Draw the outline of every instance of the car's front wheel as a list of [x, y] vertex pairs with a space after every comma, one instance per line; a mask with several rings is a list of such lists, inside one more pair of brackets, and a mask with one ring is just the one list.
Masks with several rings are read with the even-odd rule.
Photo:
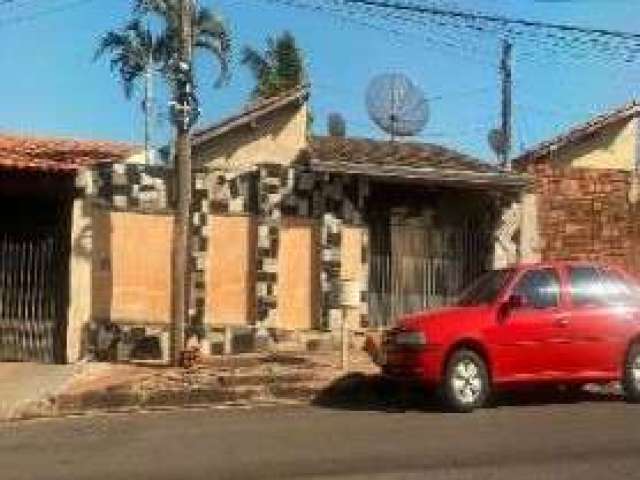
[[491, 388], [490, 379], [486, 363], [476, 352], [468, 349], [460, 349], [452, 354], [447, 364], [444, 382], [442, 387], [444, 399], [448, 408], [456, 412], [469, 412], [486, 404]]
[[640, 403], [640, 344], [635, 343], [629, 350], [625, 362], [623, 385], [625, 396], [628, 401], [635, 403]]

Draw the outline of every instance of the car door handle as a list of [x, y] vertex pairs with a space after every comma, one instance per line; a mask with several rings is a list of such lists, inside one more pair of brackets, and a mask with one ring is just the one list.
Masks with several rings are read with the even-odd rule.
[[564, 314], [559, 314], [554, 317], [554, 322], [557, 326], [564, 327], [568, 326], [570, 322], [569, 319], [568, 315]]

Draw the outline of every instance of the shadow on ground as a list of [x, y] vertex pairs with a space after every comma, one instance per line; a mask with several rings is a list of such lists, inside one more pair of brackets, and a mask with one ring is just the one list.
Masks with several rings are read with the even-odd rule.
[[[418, 384], [400, 383], [378, 375], [368, 375], [360, 373], [352, 373], [339, 378], [318, 393], [313, 401], [314, 405], [326, 408], [349, 410], [397, 412], [413, 411], [432, 412], [446, 412], [436, 392]], [[495, 395], [490, 404], [491, 408], [572, 404], [591, 402], [606, 402], [621, 401], [621, 397], [616, 394], [573, 389], [563, 389], [556, 387], [538, 388], [512, 392], [502, 392]]]

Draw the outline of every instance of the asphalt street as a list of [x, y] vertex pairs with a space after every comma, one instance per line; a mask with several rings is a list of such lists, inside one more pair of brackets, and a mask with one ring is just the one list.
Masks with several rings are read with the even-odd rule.
[[3, 480], [72, 479], [277, 479], [294, 478], [317, 479], [582, 479], [640, 479], [640, 407], [613, 400], [504, 406], [482, 410], [471, 414], [447, 414], [427, 409], [337, 408], [303, 407], [190, 411], [89, 417], [21, 422], [0, 425], [0, 476]]

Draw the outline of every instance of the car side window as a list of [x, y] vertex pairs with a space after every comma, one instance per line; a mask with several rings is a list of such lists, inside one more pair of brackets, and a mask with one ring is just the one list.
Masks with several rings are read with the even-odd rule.
[[599, 307], [607, 304], [606, 290], [602, 273], [598, 268], [591, 266], [571, 266], [568, 268], [569, 286], [569, 290], [573, 305], [577, 307]]
[[547, 268], [527, 271], [519, 280], [514, 288], [513, 293], [522, 297], [526, 306], [538, 309], [542, 309], [556, 307], [559, 305], [560, 290], [560, 280], [556, 269]]
[[632, 282], [625, 278], [619, 273], [613, 270], [605, 270], [601, 272], [602, 277], [603, 291], [606, 303], [610, 305], [621, 305], [625, 306], [634, 305], [638, 305], [638, 293], [637, 288]]

